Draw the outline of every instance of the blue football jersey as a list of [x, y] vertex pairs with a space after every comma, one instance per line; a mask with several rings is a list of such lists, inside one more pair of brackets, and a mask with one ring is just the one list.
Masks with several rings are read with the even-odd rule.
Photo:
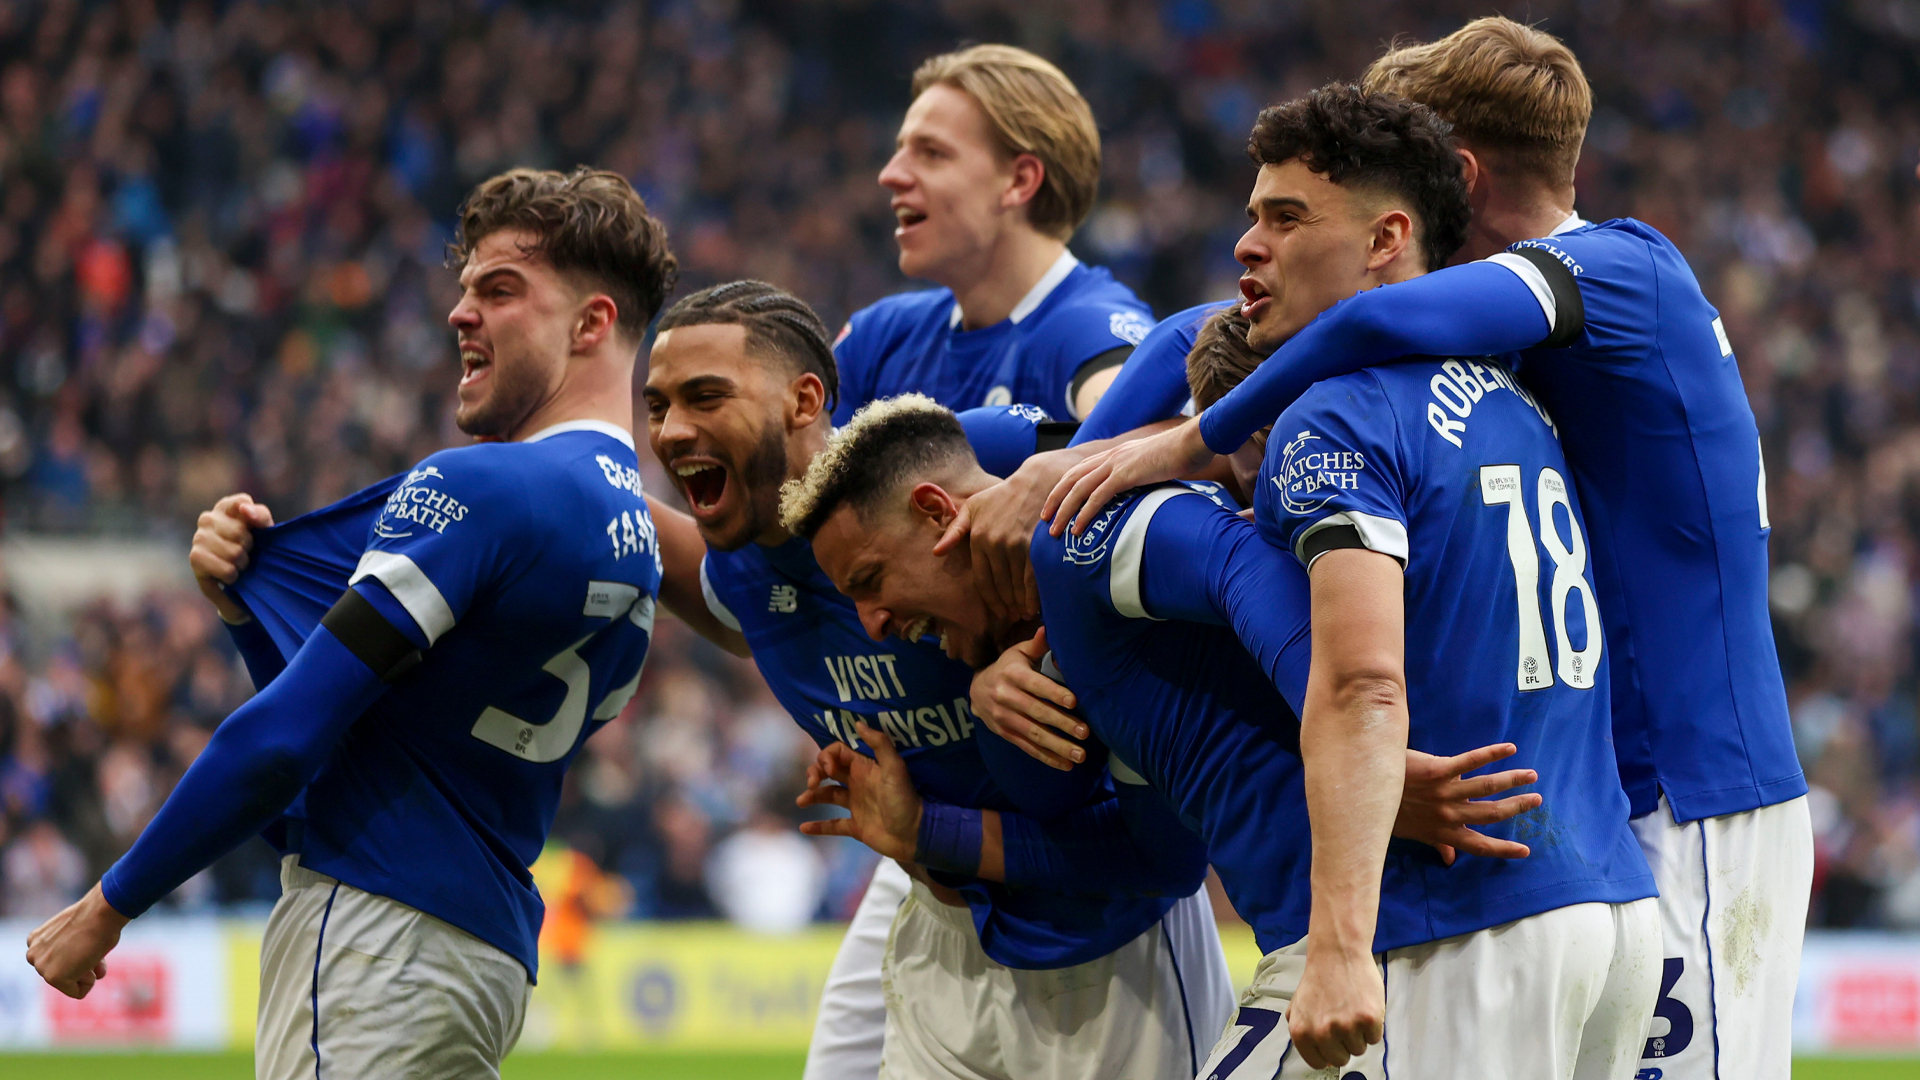
[[[822, 746], [837, 740], [870, 755], [854, 728], [860, 721], [889, 735], [923, 798], [966, 808], [1035, 812], [1037, 802], [1057, 809], [1063, 784], [1067, 802], [1088, 803], [1114, 796], [1104, 777], [1091, 783], [1039, 764], [986, 729], [970, 709], [971, 668], [946, 656], [933, 639], [875, 641], [866, 633], [853, 601], [839, 592], [818, 565], [807, 541], [794, 538], [772, 548], [752, 542], [732, 552], [709, 549], [701, 567], [701, 585], [713, 615], [746, 636], [756, 665], [782, 705], [808, 735]], [[1171, 906], [1175, 897], [1136, 895], [1072, 895], [969, 879], [955, 884], [967, 900], [986, 955], [1012, 968], [1039, 969], [1075, 965], [1106, 955], [1152, 926]], [[1030, 451], [1044, 412], [1030, 406], [1011, 406], [963, 413], [970, 440], [982, 461], [1016, 465]]]
[[1593, 570], [1608, 634], [1618, 764], [1636, 816], [1652, 811], [1663, 792], [1680, 821], [1750, 810], [1800, 796], [1808, 790], [1796, 756], [1767, 604], [1767, 508], [1758, 434], [1726, 331], [1681, 253], [1656, 229], [1628, 218], [1590, 224], [1572, 218], [1550, 237], [1520, 242], [1504, 253], [1349, 297], [1320, 315], [1200, 419], [1209, 447], [1229, 452], [1316, 381], [1409, 357], [1521, 353], [1520, 376], [1558, 420], [1592, 532]]
[[1202, 304], [1180, 311], [1157, 324], [1129, 355], [1121, 371], [1079, 428], [1070, 445], [1112, 438], [1149, 424], [1180, 416], [1191, 408], [1186, 360], [1206, 318], [1232, 304], [1231, 300]]
[[843, 425], [860, 406], [870, 401], [910, 392], [923, 393], [955, 411], [987, 405], [1034, 404], [1059, 417], [1075, 416], [1068, 394], [1074, 377], [1084, 363], [1114, 349], [1136, 346], [1152, 326], [1151, 310], [1103, 268], [1084, 266], [1067, 253], [1005, 321], [975, 330], [962, 330], [953, 292], [945, 287], [891, 296], [853, 314], [834, 347], [840, 371], [840, 396], [834, 422]]
[[1537, 769], [1543, 807], [1484, 831], [1531, 845], [1532, 855], [1519, 861], [1463, 856], [1450, 868], [1427, 850], [1399, 844], [1385, 866], [1378, 944], [1384, 949], [1433, 941], [1580, 902], [1625, 902], [1654, 894], [1650, 872], [1631, 831], [1612, 744], [1605, 637], [1591, 571], [1587, 529], [1549, 413], [1493, 360], [1446, 360], [1370, 369], [1317, 384], [1283, 413], [1270, 439], [1255, 499], [1256, 518], [1266, 538], [1307, 564], [1342, 534], [1401, 561], [1405, 569], [1405, 662], [1411, 748], [1451, 756], [1492, 742], [1511, 741], [1519, 752], [1502, 767]]
[[[1617, 219], [1514, 245], [1547, 254], [1572, 272], [1585, 327], [1570, 345], [1523, 353], [1521, 376], [1558, 422], [1595, 541], [1594, 576], [1608, 614], [1615, 730], [1622, 777], [1638, 815], [1651, 811], [1663, 791], [1679, 821], [1748, 810], [1797, 797], [1808, 791], [1795, 748], [1768, 607], [1768, 514], [1758, 431], [1724, 326], [1679, 250], [1656, 229], [1631, 219]], [[1544, 304], [1550, 326], [1565, 315], [1548, 288]]]
[[[613, 425], [586, 421], [557, 425], [521, 442], [479, 444], [434, 454], [389, 486], [381, 485], [262, 536], [261, 557], [237, 586], [252, 611], [274, 621], [276, 644], [312, 632], [313, 605], [289, 599], [355, 587], [375, 590], [378, 607], [405, 614], [428, 646], [419, 665], [405, 674], [357, 721], [301, 798], [287, 843], [309, 868], [431, 914], [511, 954], [535, 974], [543, 905], [528, 869], [545, 842], [558, 802], [563, 772], [585, 738], [618, 713], [636, 689], [651, 633], [660, 574], [659, 550], [644, 501], [631, 437]], [[357, 564], [346, 580], [336, 577], [342, 537], [357, 522], [369, 523]]]
[[1307, 582], [1298, 565], [1260, 538], [1253, 526], [1192, 485], [1172, 484], [1127, 493], [1108, 505], [1085, 534], [1052, 537], [1044, 522], [1036, 529], [1031, 554], [1053, 659], [1096, 738], [1107, 747], [1116, 780], [1145, 782], [1167, 799], [1181, 820], [1202, 839], [1236, 912], [1253, 927], [1263, 953], [1303, 937], [1310, 912], [1310, 847], [1295, 709], [1304, 693], [1310, 656]]

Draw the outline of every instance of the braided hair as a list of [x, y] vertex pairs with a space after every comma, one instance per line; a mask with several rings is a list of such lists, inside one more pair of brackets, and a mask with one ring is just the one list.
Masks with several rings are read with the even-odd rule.
[[748, 279], [730, 282], [703, 289], [676, 302], [661, 316], [656, 329], [662, 332], [678, 327], [716, 324], [739, 325], [745, 329], [751, 351], [781, 356], [802, 372], [811, 372], [822, 380], [829, 410], [836, 406], [839, 384], [837, 365], [832, 348], [832, 337], [818, 315], [799, 297], [766, 282]]

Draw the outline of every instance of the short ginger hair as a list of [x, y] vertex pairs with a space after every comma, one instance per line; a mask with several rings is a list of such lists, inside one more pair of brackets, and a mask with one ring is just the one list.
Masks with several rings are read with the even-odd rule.
[[677, 281], [677, 260], [669, 248], [667, 231], [626, 179], [616, 173], [580, 166], [570, 173], [517, 167], [485, 180], [476, 187], [460, 209], [457, 237], [448, 249], [448, 268], [460, 270], [484, 237], [506, 230], [523, 230], [537, 237], [527, 255], [538, 254], [561, 274], [580, 275], [615, 302], [617, 328], [636, 346]]
[[1526, 25], [1498, 16], [1479, 18], [1440, 40], [1424, 44], [1398, 44], [1369, 67], [1361, 82], [1367, 90], [1397, 95], [1427, 105], [1455, 126], [1455, 133], [1499, 168], [1553, 184], [1556, 189], [1570, 188], [1592, 109], [1592, 91], [1576, 57], [1560, 39]]
[[1036, 230], [1065, 241], [1091, 213], [1101, 167], [1100, 136], [1089, 104], [1068, 77], [1054, 64], [1022, 48], [988, 43], [929, 58], [913, 73], [912, 94], [915, 99], [934, 85], [949, 85], [969, 95], [984, 112], [1001, 150], [1010, 157], [1030, 153], [1043, 164], [1042, 184], [1027, 206], [1028, 220]]

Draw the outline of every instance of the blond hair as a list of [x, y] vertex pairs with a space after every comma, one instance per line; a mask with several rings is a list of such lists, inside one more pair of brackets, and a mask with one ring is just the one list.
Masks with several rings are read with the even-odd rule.
[[1454, 125], [1455, 133], [1499, 168], [1549, 182], [1560, 188], [1570, 187], [1592, 108], [1591, 89], [1576, 57], [1558, 38], [1504, 17], [1486, 17], [1472, 21], [1446, 37], [1432, 43], [1397, 45], [1371, 65], [1362, 79], [1367, 91], [1389, 93], [1425, 104]]
[[1028, 205], [1028, 219], [1036, 230], [1063, 240], [1069, 238], [1093, 207], [1101, 165], [1100, 139], [1090, 106], [1067, 76], [1055, 65], [1025, 49], [988, 43], [928, 58], [914, 73], [911, 90], [915, 99], [934, 85], [949, 85], [969, 95], [983, 111], [1002, 151], [1011, 156], [1030, 153], [1040, 161], [1044, 173], [1041, 186]]
[[826, 447], [812, 458], [802, 478], [786, 481], [781, 488], [780, 516], [784, 529], [810, 541], [839, 508], [851, 505], [864, 519], [906, 481], [946, 475], [955, 467], [967, 464], [978, 467], [963, 427], [955, 414], [926, 395], [912, 393], [871, 401], [856, 412], [847, 425], [832, 432]]
[[1229, 306], [1215, 311], [1208, 316], [1197, 334], [1187, 358], [1188, 383], [1195, 407], [1202, 410], [1210, 407], [1246, 379], [1267, 358], [1247, 344], [1249, 321], [1243, 311], [1241, 302], [1236, 301]]

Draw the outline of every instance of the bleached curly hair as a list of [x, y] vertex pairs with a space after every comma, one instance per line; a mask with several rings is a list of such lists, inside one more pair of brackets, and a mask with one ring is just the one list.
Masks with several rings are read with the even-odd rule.
[[794, 535], [810, 540], [841, 505], [852, 505], [863, 518], [905, 482], [939, 476], [959, 462], [976, 462], [964, 429], [954, 413], [923, 394], [911, 393], [871, 402], [857, 411], [848, 424], [832, 433], [826, 448], [813, 458], [802, 478], [785, 482], [781, 490], [780, 514], [783, 526]]

